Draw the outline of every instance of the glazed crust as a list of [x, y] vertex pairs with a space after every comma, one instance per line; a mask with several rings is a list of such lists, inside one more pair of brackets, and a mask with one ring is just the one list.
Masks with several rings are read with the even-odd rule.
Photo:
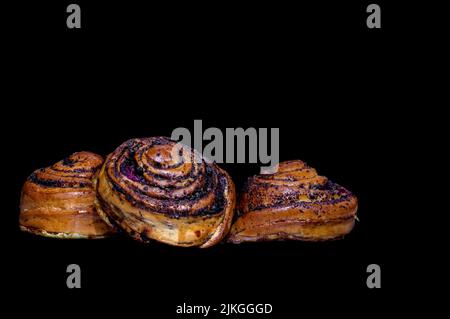
[[95, 192], [93, 188], [92, 178], [103, 162], [102, 156], [88, 152], [77, 152], [50, 167], [39, 169], [32, 173], [24, 184], [22, 189], [19, 222], [21, 230], [46, 237], [67, 238], [102, 238], [115, 232], [96, 214], [94, 204]]
[[325, 177], [318, 175], [315, 169], [311, 168], [301, 161], [280, 162], [277, 173], [273, 174], [259, 175], [249, 178], [239, 201], [239, 216], [232, 227], [228, 241], [232, 243], [239, 243], [247, 241], [280, 240], [288, 239], [310, 241], [319, 241], [337, 239], [349, 233], [354, 225], [357, 208], [357, 199], [353, 194], [341, 186], [330, 181]]
[[235, 187], [229, 175], [215, 164], [206, 162], [197, 152], [184, 148], [176, 149], [180, 145], [165, 137], [154, 137], [150, 138], [133, 139], [124, 143], [109, 155], [94, 182], [97, 193], [96, 206], [100, 216], [109, 224], [124, 231], [136, 240], [145, 242], [156, 240], [167, 244], [186, 247], [195, 246], [203, 248], [215, 245], [227, 235], [231, 226], [236, 200]]

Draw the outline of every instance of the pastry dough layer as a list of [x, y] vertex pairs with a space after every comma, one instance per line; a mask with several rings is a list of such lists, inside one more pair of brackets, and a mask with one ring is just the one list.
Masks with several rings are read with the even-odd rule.
[[234, 185], [229, 175], [215, 164], [206, 162], [198, 153], [186, 148], [175, 150], [177, 143], [165, 137], [154, 137], [150, 138], [133, 139], [124, 143], [109, 155], [94, 182], [97, 193], [96, 207], [101, 217], [112, 226], [124, 231], [136, 240], [145, 242], [156, 240], [167, 244], [186, 247], [195, 246], [205, 248], [217, 244], [229, 231], [234, 212], [236, 198]]
[[103, 162], [102, 157], [91, 152], [78, 152], [48, 168], [40, 169], [32, 173], [23, 186], [21, 198], [19, 223], [23, 231], [48, 237], [69, 238], [102, 238], [115, 232], [96, 213], [94, 205], [95, 194], [91, 179]]
[[311, 241], [321, 241], [339, 238], [349, 233], [354, 226], [357, 208], [357, 199], [353, 194], [343, 187], [330, 181], [325, 177], [318, 175], [316, 171], [301, 161], [280, 162], [278, 171], [274, 174], [257, 175], [249, 179], [238, 203], [239, 216], [232, 227], [228, 241], [234, 243], [239, 243], [247, 241], [274, 240], [289, 239]]

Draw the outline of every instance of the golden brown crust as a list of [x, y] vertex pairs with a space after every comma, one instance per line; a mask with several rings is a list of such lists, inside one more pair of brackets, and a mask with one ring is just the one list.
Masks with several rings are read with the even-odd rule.
[[164, 137], [154, 137], [150, 138], [133, 139], [124, 143], [109, 155], [94, 182], [97, 193], [96, 205], [100, 216], [108, 223], [123, 230], [135, 239], [146, 242], [152, 239], [171, 245], [187, 247], [194, 246], [205, 248], [217, 244], [229, 231], [234, 212], [236, 198], [234, 185], [229, 175], [215, 164], [206, 162], [198, 153], [186, 148], [178, 149], [176, 142]]
[[50, 167], [39, 169], [32, 173], [24, 184], [22, 190], [19, 222], [21, 230], [42, 236], [62, 238], [102, 238], [110, 235], [114, 232], [96, 213], [94, 205], [95, 192], [93, 188], [92, 178], [103, 162], [102, 156], [88, 152], [78, 152], [61, 161], [56, 163]]
[[301, 161], [290, 161], [279, 164], [278, 171], [274, 174], [258, 175], [249, 179], [239, 201], [239, 216], [232, 227], [228, 241], [234, 243], [250, 241], [293, 239], [311, 241], [319, 241], [339, 238], [350, 232], [353, 227], [357, 209], [357, 198], [343, 187], [330, 181], [325, 177], [318, 175], [315, 169], [311, 168]]

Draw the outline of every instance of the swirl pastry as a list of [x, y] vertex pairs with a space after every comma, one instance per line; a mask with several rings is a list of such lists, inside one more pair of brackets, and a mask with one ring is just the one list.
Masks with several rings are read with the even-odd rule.
[[88, 152], [78, 152], [48, 168], [38, 169], [29, 176], [22, 189], [19, 223], [21, 230], [48, 237], [67, 238], [101, 238], [113, 233], [113, 229], [108, 226], [96, 213], [94, 205], [95, 193], [91, 179], [103, 162], [102, 156]]
[[228, 240], [233, 243], [239, 243], [249, 241], [294, 239], [294, 240], [317, 241], [328, 240], [338, 238], [350, 232], [354, 225], [357, 208], [357, 200], [355, 196], [343, 187], [330, 181], [325, 177], [318, 175], [315, 169], [307, 166], [304, 162], [297, 160], [280, 163], [278, 170], [275, 174], [257, 175], [248, 180], [238, 204], [239, 216], [233, 225]]
[[235, 208], [235, 187], [228, 174], [213, 163], [208, 163], [195, 151], [185, 148], [180, 148], [177, 143], [165, 137], [153, 137], [149, 138], [133, 139], [124, 143], [108, 156], [96, 180], [97, 199], [96, 204], [100, 215], [110, 224], [120, 228], [137, 240], [146, 242], [152, 239], [165, 243], [178, 246], [198, 246], [203, 248], [212, 246], [219, 242], [229, 231]]

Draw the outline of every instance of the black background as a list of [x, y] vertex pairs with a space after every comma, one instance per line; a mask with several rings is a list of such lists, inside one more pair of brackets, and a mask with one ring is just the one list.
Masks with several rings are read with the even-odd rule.
[[[11, 295], [26, 301], [20, 310], [23, 314], [43, 314], [52, 318], [67, 313], [84, 317], [114, 315], [167, 318], [175, 316], [176, 306], [185, 303], [217, 306], [221, 303], [272, 303], [274, 310], [270, 317], [278, 318], [334, 315], [382, 315], [393, 305], [400, 313], [398, 294], [415, 294], [407, 285], [410, 242], [398, 233], [398, 215], [404, 213], [398, 202], [404, 197], [392, 179], [407, 173], [409, 167], [402, 157], [412, 140], [405, 133], [410, 113], [405, 113], [401, 98], [411, 71], [410, 34], [420, 35], [420, 25], [413, 29], [400, 21], [408, 8], [378, 1], [382, 8], [382, 30], [368, 30], [365, 24], [367, 1], [289, 5], [266, 3], [239, 4], [171, 3], [163, 6], [122, 3], [77, 1], [82, 10], [82, 30], [68, 30], [65, 24], [67, 3], [52, 3], [27, 5], [19, 8], [19, 17], [10, 23], [12, 53], [6, 61], [14, 71], [8, 74], [11, 100], [8, 105], [18, 113], [5, 119], [13, 131], [6, 136], [6, 147], [13, 149], [15, 156], [6, 158], [9, 187], [6, 191], [8, 231], [7, 238], [8, 267], [7, 282], [12, 284]], [[20, 190], [23, 182], [34, 169], [47, 166], [76, 151], [87, 150], [106, 155], [128, 138], [171, 134], [176, 127], [193, 128], [193, 119], [202, 119], [204, 129], [211, 127], [280, 127], [280, 160], [303, 159], [326, 176], [353, 191], [360, 200], [359, 221], [345, 240], [322, 243], [283, 242], [234, 245], [222, 244], [207, 250], [175, 248], [156, 243], [145, 245], [124, 238], [92, 241], [51, 240], [20, 233], [17, 226]], [[223, 164], [240, 188], [247, 177], [258, 172], [259, 164]], [[82, 271], [82, 290], [66, 288], [66, 266], [72, 263], [80, 264]], [[368, 289], [366, 285], [366, 267], [373, 262], [382, 267], [382, 289]]]

